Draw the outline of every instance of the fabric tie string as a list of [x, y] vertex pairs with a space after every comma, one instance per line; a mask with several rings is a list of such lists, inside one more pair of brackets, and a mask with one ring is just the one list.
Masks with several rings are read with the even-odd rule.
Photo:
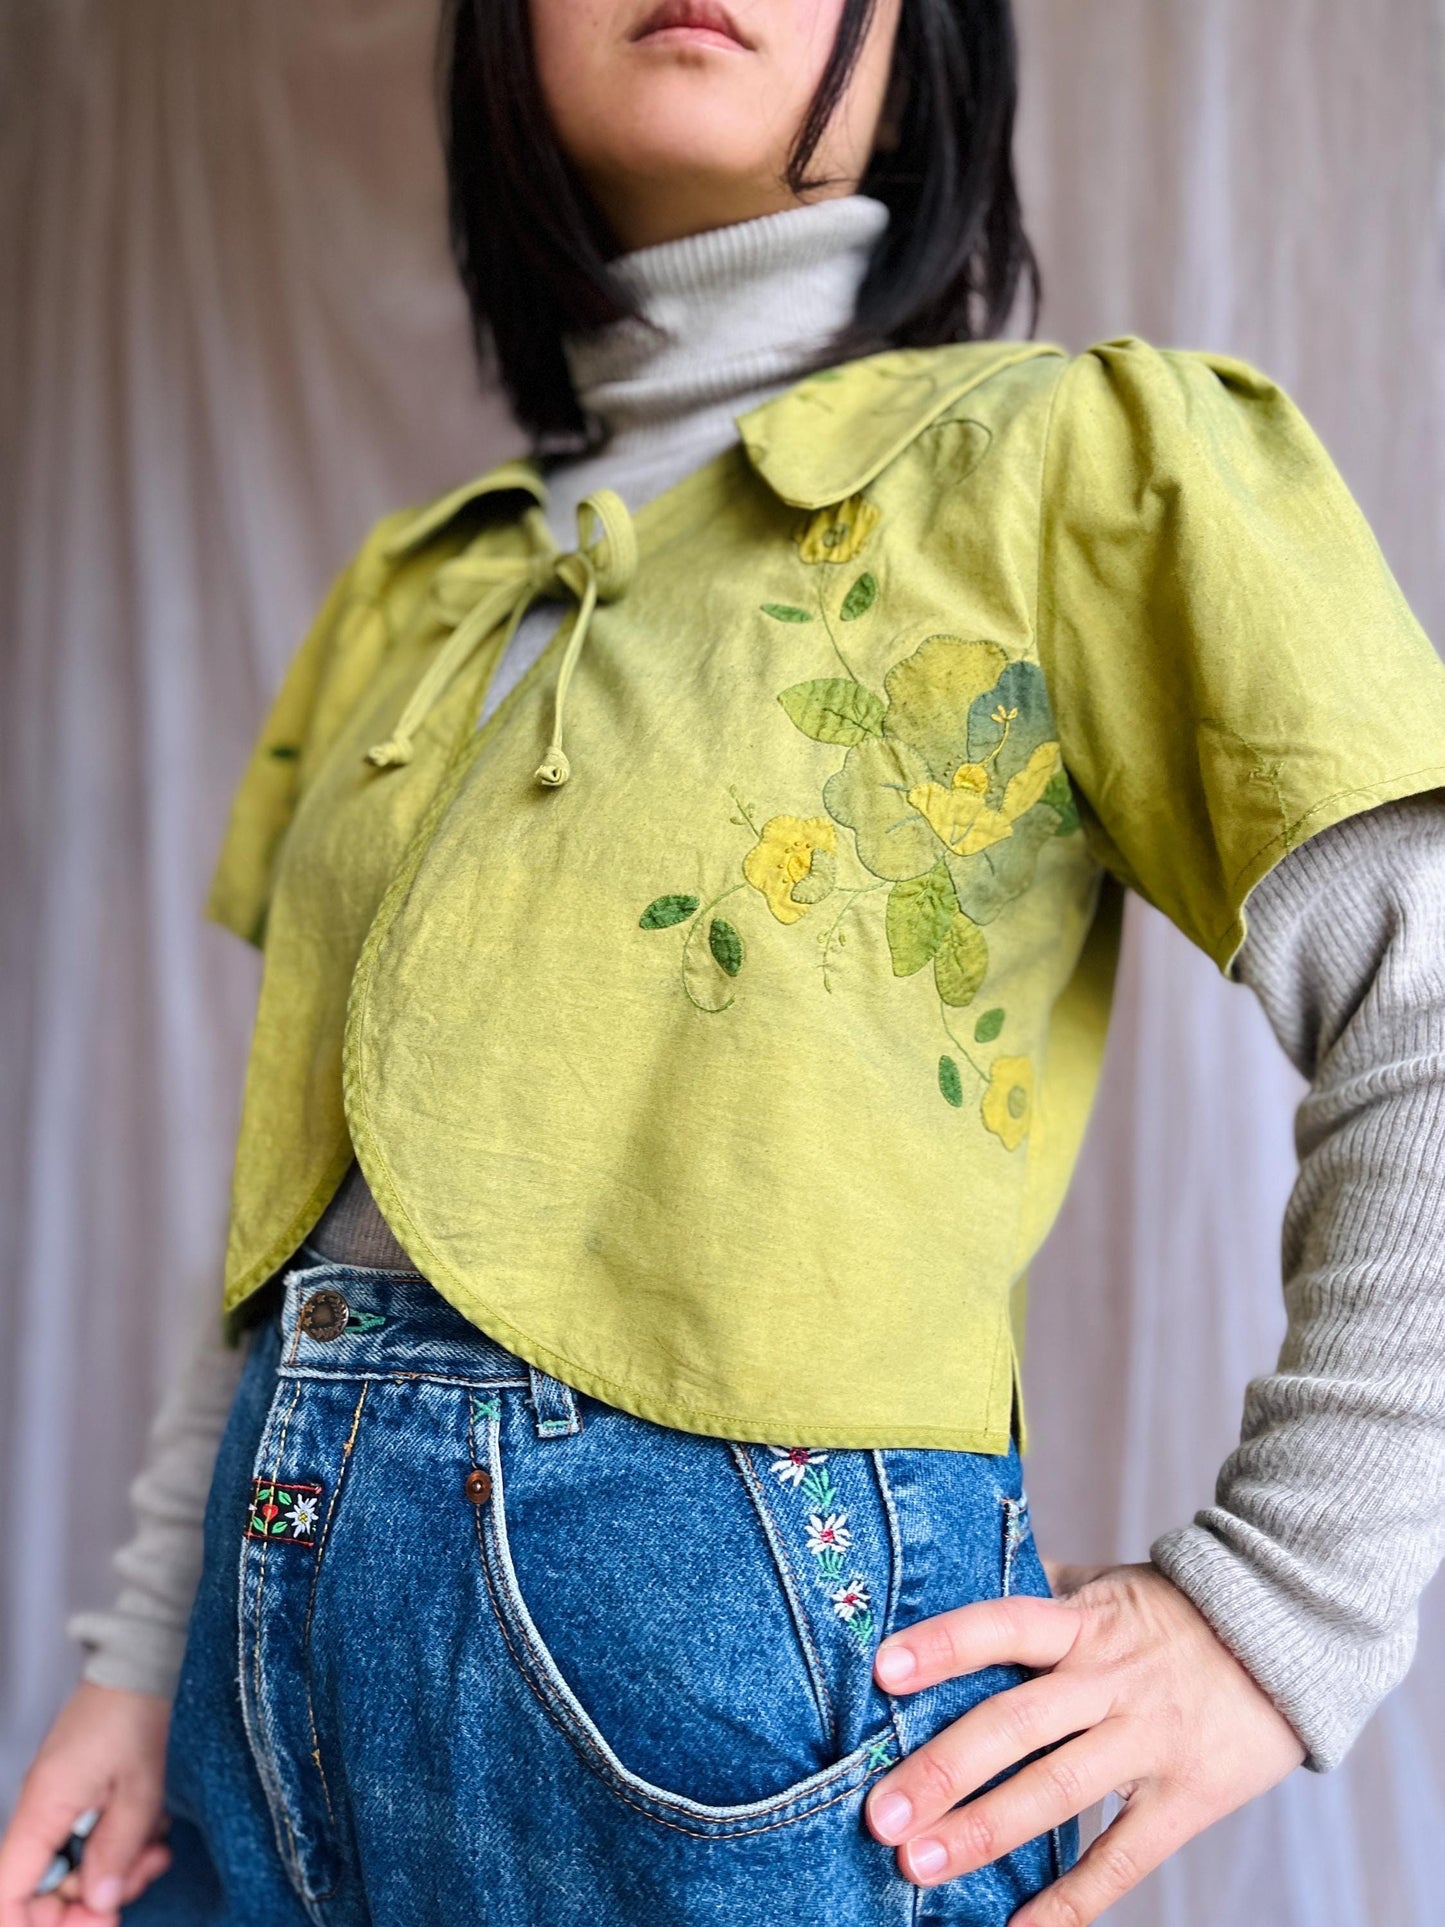
[[529, 509], [522, 519], [531, 550], [524, 558], [462, 554], [440, 569], [431, 589], [433, 608], [453, 630], [413, 690], [389, 739], [368, 749], [366, 760], [380, 768], [401, 766], [413, 759], [415, 731], [481, 642], [504, 622], [503, 653], [533, 600], [562, 590], [578, 600], [555, 686], [552, 736], [534, 775], [539, 784], [554, 788], [566, 782], [572, 770], [562, 743], [566, 694], [597, 603], [618, 600], [626, 593], [636, 569], [637, 545], [632, 520], [619, 495], [606, 488], [587, 495], [577, 508], [578, 547], [565, 553], [558, 549], [540, 509]]

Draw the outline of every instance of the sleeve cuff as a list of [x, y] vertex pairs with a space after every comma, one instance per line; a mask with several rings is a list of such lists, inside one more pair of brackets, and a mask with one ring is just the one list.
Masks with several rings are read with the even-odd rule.
[[92, 1684], [173, 1699], [186, 1643], [186, 1630], [115, 1610], [77, 1613], [67, 1621], [67, 1634], [86, 1649], [80, 1675]]
[[1197, 1522], [1162, 1535], [1149, 1549], [1152, 1561], [1191, 1601], [1288, 1722], [1306, 1748], [1305, 1767], [1320, 1773], [1338, 1766], [1377, 1705], [1406, 1672], [1415, 1644], [1415, 1618], [1381, 1638], [1368, 1638], [1342, 1616], [1331, 1617], [1310, 1600], [1289, 1594], [1208, 1526]]

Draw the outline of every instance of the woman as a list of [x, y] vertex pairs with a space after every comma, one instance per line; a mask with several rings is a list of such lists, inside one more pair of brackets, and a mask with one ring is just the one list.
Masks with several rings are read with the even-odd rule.
[[[1439, 1552], [1441, 1287], [1429, 1268], [1445, 993], [1438, 957], [1445, 680], [1321, 448], [1278, 388], [1244, 364], [1118, 340], [1077, 355], [994, 338], [1030, 265], [1012, 186], [1013, 49], [1006, 7], [934, 1], [495, 0], [449, 17], [449, 171], [455, 252], [478, 321], [538, 454], [373, 530], [302, 645], [239, 793], [211, 909], [267, 954], [238, 1160], [225, 1304], [245, 1358], [211, 1341], [159, 1432], [116, 1612], [84, 1620], [89, 1675], [42, 1750], [0, 1857], [0, 1921], [248, 1921], [1078, 1922], [1092, 1919], [1177, 1845], [1299, 1764], [1331, 1766], [1408, 1661], [1415, 1600]], [[1286, 1243], [1292, 1331], [1279, 1373], [1256, 1384], [1214, 1508], [1156, 1545], [1152, 1565], [1044, 1576], [1028, 1527], [1009, 1298], [1066, 1185], [1102, 1043], [1121, 883], [1141, 889], [1257, 995], [1312, 1086]], [[167, 1713], [194, 1576], [195, 1507], [152, 1496], [196, 1490], [228, 1405], [174, 1718]], [[63, 1900], [27, 1898], [84, 1808], [105, 1809]], [[1074, 1815], [1113, 1788], [1126, 1811], [1075, 1866]]]

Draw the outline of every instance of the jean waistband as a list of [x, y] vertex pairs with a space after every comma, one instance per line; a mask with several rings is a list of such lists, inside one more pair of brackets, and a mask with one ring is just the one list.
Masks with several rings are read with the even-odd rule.
[[475, 1326], [418, 1273], [383, 1271], [322, 1259], [303, 1246], [296, 1263], [285, 1274], [280, 1316], [280, 1370], [284, 1375], [357, 1377], [414, 1375], [484, 1385], [557, 1384]]

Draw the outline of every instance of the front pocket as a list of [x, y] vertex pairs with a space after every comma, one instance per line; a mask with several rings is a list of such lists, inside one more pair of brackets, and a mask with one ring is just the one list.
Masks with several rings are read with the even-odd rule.
[[538, 1441], [521, 1401], [488, 1400], [473, 1405], [473, 1461], [490, 1474], [490, 1493], [475, 1518], [488, 1593], [512, 1659], [544, 1707], [589, 1767], [634, 1807], [698, 1834], [741, 1832], [794, 1820], [847, 1795], [886, 1764], [882, 1748], [865, 1742], [841, 1756], [815, 1659], [805, 1648], [795, 1600], [734, 1456], [724, 1441], [670, 1431], [586, 1400], [586, 1423], [576, 1436]]

